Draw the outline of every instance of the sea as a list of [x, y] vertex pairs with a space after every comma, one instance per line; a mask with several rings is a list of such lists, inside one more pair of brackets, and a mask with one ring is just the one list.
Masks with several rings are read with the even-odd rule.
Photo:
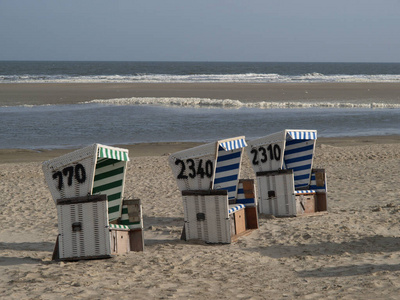
[[[378, 99], [373, 103], [342, 103], [339, 98], [337, 102], [308, 104], [295, 102], [283, 105], [263, 103], [244, 103], [237, 100], [185, 98], [164, 99], [156, 98], [132, 98], [128, 99], [109, 99], [109, 101], [86, 101], [78, 104], [66, 105], [33, 105], [0, 106], [0, 148], [43, 149], [66, 148], [76, 148], [94, 143], [113, 145], [165, 142], [208, 142], [243, 135], [249, 140], [285, 129], [316, 129], [320, 137], [366, 136], [377, 135], [400, 135], [400, 104], [386, 103]], [[330, 63], [244, 62], [86, 62], [0, 61], [0, 94], [2, 86], [11, 83], [193, 83], [280, 83], [381, 82], [400, 83], [400, 63]]]

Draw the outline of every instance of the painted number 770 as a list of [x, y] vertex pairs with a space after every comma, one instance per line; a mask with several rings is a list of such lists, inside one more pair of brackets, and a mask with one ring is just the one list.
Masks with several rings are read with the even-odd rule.
[[253, 156], [252, 163], [254, 165], [259, 165], [260, 162], [263, 163], [267, 162], [269, 160], [274, 160], [279, 161], [281, 157], [281, 149], [279, 145], [277, 144], [273, 145], [271, 144], [266, 148], [262, 146], [257, 148], [253, 148], [250, 152]]
[[74, 167], [72, 166], [66, 167], [61, 171], [54, 172], [52, 178], [58, 181], [57, 189], [62, 190], [64, 186], [64, 177], [68, 178], [67, 179], [67, 185], [70, 186], [73, 184], [73, 179], [74, 179], [80, 184], [84, 183], [86, 180], [86, 172], [84, 167], [82, 164], [78, 164]]

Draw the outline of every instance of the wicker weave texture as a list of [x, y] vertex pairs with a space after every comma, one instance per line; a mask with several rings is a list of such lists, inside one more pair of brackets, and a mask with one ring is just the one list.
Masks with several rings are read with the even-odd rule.
[[46, 181], [48, 185], [54, 201], [61, 199], [83, 196], [91, 194], [96, 158], [96, 145], [92, 145], [79, 150], [77, 150], [49, 161], [44, 162], [42, 166]]
[[60, 259], [101, 257], [110, 255], [110, 238], [108, 226], [107, 205], [107, 201], [74, 203], [69, 205], [57, 205], [59, 237], [59, 253]]
[[195, 195], [191, 196], [183, 196], [184, 209], [185, 231], [187, 240], [195, 239], [199, 239], [209, 243], [230, 243], [231, 241], [230, 223], [228, 213], [228, 199], [227, 195]]
[[296, 206], [294, 192], [294, 185], [293, 174], [280, 174], [282, 175], [262, 176], [257, 177], [258, 194], [260, 199], [259, 204], [260, 213], [271, 214], [277, 216], [296, 216]]

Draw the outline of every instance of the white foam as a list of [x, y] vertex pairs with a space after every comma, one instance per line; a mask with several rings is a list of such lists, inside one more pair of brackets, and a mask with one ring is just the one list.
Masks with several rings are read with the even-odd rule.
[[244, 107], [249, 108], [269, 109], [280, 108], [362, 108], [366, 109], [389, 108], [400, 108], [400, 104], [382, 103], [362, 103], [340, 102], [298, 102], [294, 101], [288, 102], [269, 102], [265, 101], [257, 102], [244, 102], [237, 100], [225, 99], [193, 98], [178, 98], [172, 97], [166, 98], [144, 97], [134, 97], [132, 98], [120, 98], [103, 100], [101, 99], [96, 99], [91, 101], [83, 102], [86, 104], [95, 103], [107, 105], [153, 105], [179, 107], [206, 108], [231, 108], [236, 109]]
[[166, 98], [162, 98], [146, 97], [142, 98], [136, 97], [131, 98], [122, 98], [102, 100], [98, 99], [86, 102], [83, 103], [87, 104], [92, 103], [97, 103], [109, 105], [149, 105], [172, 106], [187, 107], [222, 108], [239, 108], [245, 106], [242, 102], [238, 100], [232, 100], [228, 99], [224, 100], [213, 99], [203, 98], [176, 98], [172, 97]]

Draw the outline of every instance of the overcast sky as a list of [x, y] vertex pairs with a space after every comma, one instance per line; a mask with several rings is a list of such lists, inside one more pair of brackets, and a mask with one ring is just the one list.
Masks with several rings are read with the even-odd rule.
[[295, 61], [320, 62], [400, 62], [400, 0], [230, 0], [15, 0], [0, 0], [0, 60], [105, 60], [138, 61]]

